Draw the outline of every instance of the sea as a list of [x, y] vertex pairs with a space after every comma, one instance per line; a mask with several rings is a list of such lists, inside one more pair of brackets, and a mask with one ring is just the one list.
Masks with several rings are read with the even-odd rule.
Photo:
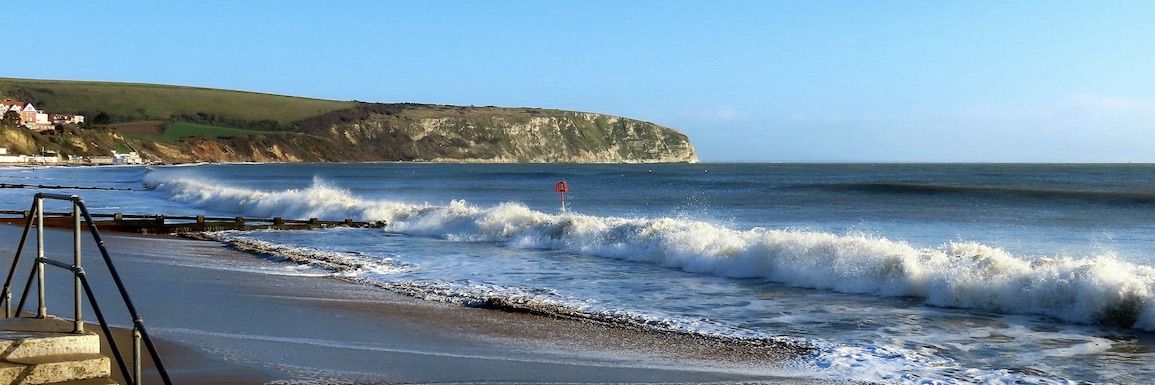
[[[117, 188], [126, 190], [0, 188], [0, 209], [27, 210], [35, 191], [80, 195], [92, 212], [268, 218], [380, 221], [383, 227], [212, 233], [211, 239], [271, 255], [287, 255], [285, 266], [314, 265], [332, 276], [421, 298], [470, 306], [496, 303], [709, 338], [759, 340], [805, 347], [802, 354], [774, 371], [777, 376], [886, 383], [937, 384], [1145, 384], [1155, 382], [1155, 164], [795, 164], [791, 163], [611, 164], [478, 164], [362, 163], [354, 164], [206, 164], [175, 166], [0, 168], [0, 183], [46, 186]], [[557, 193], [558, 182], [565, 182], [568, 192]]]

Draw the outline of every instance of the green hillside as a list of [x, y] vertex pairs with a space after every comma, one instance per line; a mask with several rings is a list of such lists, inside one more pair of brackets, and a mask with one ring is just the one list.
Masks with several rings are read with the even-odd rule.
[[85, 114], [90, 120], [100, 111], [110, 115], [114, 122], [147, 121], [165, 121], [184, 116], [188, 120], [216, 125], [231, 126], [248, 125], [249, 122], [273, 121], [284, 127], [302, 119], [320, 115], [333, 110], [354, 107], [356, 102], [335, 101], [226, 90], [165, 85], [101, 82], [44, 80], [0, 78], [0, 97], [33, 102], [38, 108], [51, 112]]
[[214, 138], [221, 138], [236, 137], [250, 135], [273, 134], [286, 134], [282, 132], [274, 132], [255, 130], [241, 129], [226, 127], [220, 127], [194, 123], [184, 122], [175, 122], [164, 125], [163, 133], [155, 134], [138, 134], [134, 135], [122, 131], [121, 133], [130, 139], [139, 140], [147, 140], [171, 142], [176, 142], [189, 137], [202, 136]]
[[111, 150], [132, 148], [147, 160], [157, 162], [348, 162], [384, 161], [485, 162], [697, 162], [697, 158], [686, 134], [648, 122], [594, 113], [528, 108], [475, 107], [401, 103], [390, 104], [334, 101], [236, 91], [163, 85], [0, 78], [0, 97], [33, 102], [35, 106], [50, 113], [73, 113], [85, 115], [87, 124], [60, 126], [42, 133], [14, 126], [0, 127], [0, 145], [24, 153], [47, 150], [70, 156], [108, 156]]

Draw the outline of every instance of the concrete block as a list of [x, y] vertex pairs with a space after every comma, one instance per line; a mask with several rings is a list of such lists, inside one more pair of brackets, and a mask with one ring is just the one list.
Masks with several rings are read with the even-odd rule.
[[100, 340], [98, 335], [92, 332], [71, 333], [73, 326], [71, 321], [56, 319], [14, 318], [12, 319], [0, 319], [0, 384], [52, 384], [82, 380], [81, 385], [89, 385], [106, 384], [111, 374], [111, 366], [110, 359], [100, 354]]
[[110, 360], [105, 356], [98, 354], [75, 354], [69, 355], [48, 356], [0, 361], [0, 383], [11, 384], [49, 384], [70, 381], [101, 378], [108, 378], [111, 374]]

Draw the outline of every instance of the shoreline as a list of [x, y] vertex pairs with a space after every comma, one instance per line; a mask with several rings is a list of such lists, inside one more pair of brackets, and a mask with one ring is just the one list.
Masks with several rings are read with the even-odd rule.
[[[305, 380], [361, 382], [649, 382], [686, 383], [709, 382], [800, 383], [826, 382], [780, 376], [794, 353], [605, 325], [592, 322], [446, 304], [417, 299], [376, 287], [335, 279], [330, 274], [296, 273], [292, 264], [268, 261], [217, 242], [110, 232], [105, 241], [151, 332], [175, 357], [163, 357], [176, 383], [263, 383]], [[1, 226], [0, 247], [12, 247], [19, 235], [15, 226]], [[48, 237], [64, 239], [50, 244], [68, 248], [67, 231], [51, 230]], [[86, 267], [94, 277], [98, 266]], [[106, 291], [95, 285], [94, 292]]]
[[[161, 338], [154, 337], [153, 341], [164, 364], [174, 382], [184, 384], [221, 384], [242, 385], [265, 384], [275, 380], [275, 377], [257, 369], [212, 356], [195, 347]], [[112, 372], [111, 378], [118, 383], [127, 384], [108, 343], [107, 337], [98, 324], [86, 323], [86, 329], [97, 333], [101, 338], [101, 353], [109, 358]], [[162, 383], [161, 378], [156, 370], [156, 366], [146, 348], [142, 348], [142, 383]], [[131, 355], [132, 339], [132, 328], [110, 327], [112, 333], [123, 354]], [[132, 369], [132, 357], [126, 357], [126, 364]]]
[[[420, 301], [459, 307], [574, 322], [611, 329], [620, 329], [638, 333], [655, 335], [667, 338], [682, 339], [700, 344], [723, 345], [728, 349], [746, 349], [753, 353], [748, 355], [762, 355], [765, 359], [780, 361], [810, 353], [814, 348], [798, 342], [775, 338], [748, 338], [701, 333], [679, 329], [673, 326], [629, 316], [609, 316], [586, 312], [563, 306], [498, 296], [456, 297], [451, 301], [430, 299], [429, 291], [438, 289], [415, 283], [402, 283], [390, 284], [341, 275], [345, 272], [361, 269], [360, 262], [348, 262], [339, 255], [315, 250], [304, 256], [297, 252], [284, 252], [275, 247], [271, 249], [264, 247], [262, 243], [256, 243], [223, 238], [215, 232], [194, 232], [190, 233], [178, 233], [173, 235], [186, 239], [218, 243], [235, 250], [247, 253], [256, 257], [267, 256], [327, 270], [333, 274], [328, 278], [352, 284], [369, 286], [382, 289], [392, 294]], [[434, 294], [434, 298], [445, 298]]]

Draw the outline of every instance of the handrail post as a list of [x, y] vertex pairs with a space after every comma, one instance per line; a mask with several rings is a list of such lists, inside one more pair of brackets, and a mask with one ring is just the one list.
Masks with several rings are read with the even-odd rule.
[[141, 333], [139, 327], [134, 324], [132, 336], [133, 338], [133, 348], [134, 372], [133, 381], [134, 385], [140, 385], [142, 381], [142, 363], [141, 356], [142, 358], [141, 347]]
[[[82, 266], [81, 261], [82, 257], [81, 248], [81, 219], [79, 197], [73, 195], [73, 209], [74, 229], [73, 233], [74, 239], [74, 261], [73, 266], [74, 272], [79, 270]], [[79, 275], [74, 273], [74, 305], [75, 315], [73, 332], [78, 334], [83, 333], [82, 308], [83, 299], [82, 298], [82, 289]]]
[[44, 236], [43, 197], [37, 195], [35, 199], [37, 223], [37, 240], [38, 244], [36, 268], [38, 279], [38, 293], [39, 295], [37, 317], [42, 319], [47, 318], [47, 314], [45, 292], [44, 261]]
[[[12, 310], [12, 300], [13, 298], [11, 288], [12, 281], [15, 277], [19, 264], [20, 259], [26, 246], [32, 223], [32, 211], [36, 203], [34, 199], [31, 207], [27, 210], [23, 211], [24, 220], [24, 228], [7, 276], [3, 289], [5, 301], [5, 318], [11, 318], [15, 316]], [[23, 306], [23, 298], [21, 303]]]

